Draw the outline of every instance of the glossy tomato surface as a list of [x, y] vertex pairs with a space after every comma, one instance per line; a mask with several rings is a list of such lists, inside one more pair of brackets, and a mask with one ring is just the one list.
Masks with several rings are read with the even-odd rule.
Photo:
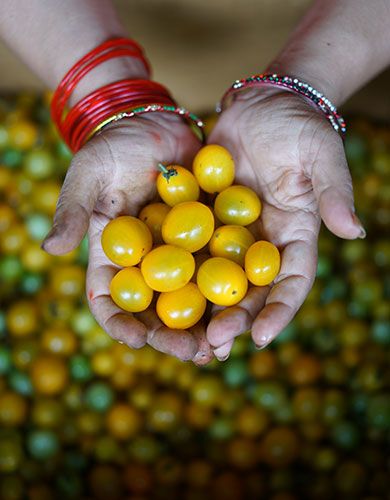
[[102, 234], [102, 246], [105, 253], [112, 262], [118, 265], [125, 267], [136, 265], [140, 262], [143, 256], [147, 254], [152, 247], [152, 236], [150, 231], [144, 222], [135, 217], [129, 216], [121, 216], [107, 223]]
[[164, 241], [168, 244], [180, 247], [192, 252], [199, 250], [209, 242], [214, 230], [214, 217], [210, 208], [203, 204], [195, 201], [196, 202], [185, 202], [173, 207], [164, 220], [162, 228], [162, 234]]
[[164, 324], [170, 328], [177, 329], [187, 329], [194, 325], [200, 320], [204, 313], [206, 306], [206, 299], [199, 290], [198, 286], [193, 283], [189, 283], [181, 288], [171, 292], [161, 293], [157, 301], [156, 310], [157, 314]]
[[223, 306], [230, 306], [236, 304], [242, 300], [246, 293], [248, 285], [247, 279], [245, 273], [241, 267], [233, 261], [219, 257], [212, 257], [203, 263], [198, 270], [197, 283], [200, 291], [209, 301], [215, 304]]
[[142, 221], [147, 225], [152, 234], [154, 244], [159, 244], [163, 243], [161, 231], [163, 222], [166, 216], [169, 212], [171, 207], [164, 203], [156, 202], [145, 206], [140, 212], [138, 217]]
[[229, 224], [246, 226], [257, 220], [260, 215], [262, 206], [259, 198], [253, 190], [245, 186], [235, 185], [227, 188], [218, 195], [215, 201], [214, 207], [215, 213], [219, 220], [225, 224]]
[[273, 281], [277, 275], [280, 269], [280, 253], [276, 246], [267, 241], [256, 241], [248, 250], [245, 257], [245, 271], [250, 282], [258, 286], [263, 286], [267, 285]]
[[119, 307], [129, 312], [141, 312], [148, 308], [153, 298], [153, 291], [146, 283], [139, 268], [135, 267], [130, 267], [121, 270], [115, 275], [110, 284], [110, 293], [113, 300]]
[[255, 241], [255, 239], [251, 232], [246, 227], [235, 225], [225, 225], [216, 229], [209, 243], [210, 254], [215, 257], [223, 257], [233, 261], [243, 267], [244, 263], [245, 255], [248, 249]]
[[199, 197], [199, 186], [197, 181], [193, 174], [187, 169], [178, 165], [170, 165], [167, 169], [175, 174], [171, 175], [162, 172], [161, 171], [157, 178], [157, 189], [160, 196], [165, 203], [170, 206], [173, 206], [186, 201], [196, 201]]
[[200, 149], [193, 161], [193, 172], [201, 188], [208, 193], [214, 193], [221, 192], [232, 184], [234, 180], [235, 172], [234, 160], [228, 150], [221, 146], [214, 144], [210, 144]]
[[195, 269], [195, 261], [191, 253], [184, 249], [170, 245], [163, 245], [154, 249], [148, 254], [144, 258], [141, 265], [141, 270], [146, 283], [154, 290], [161, 292], [168, 292], [176, 290], [184, 286], [190, 281]]

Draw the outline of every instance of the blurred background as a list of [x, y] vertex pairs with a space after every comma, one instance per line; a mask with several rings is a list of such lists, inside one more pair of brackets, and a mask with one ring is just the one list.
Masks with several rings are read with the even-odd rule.
[[[367, 230], [366, 240], [340, 241], [323, 229], [320, 239], [317, 279], [310, 295], [294, 321], [267, 350], [255, 351], [248, 334], [237, 339], [230, 359], [200, 369], [148, 349], [134, 351], [111, 340], [91, 317], [83, 295], [88, 242], [65, 257], [50, 257], [39, 246], [50, 227], [60, 187], [71, 157], [49, 120], [49, 96], [37, 79], [1, 44], [0, 49], [0, 500], [103, 499], [251, 499], [290, 500], [338, 498], [376, 500], [388, 497], [387, 454], [390, 423], [389, 383], [390, 309], [390, 243], [387, 236], [390, 220], [390, 150], [388, 74], [381, 75], [344, 106], [349, 125], [345, 146], [354, 180], [357, 210]], [[174, 2], [155, 0], [145, 1], [115, 1], [130, 33], [144, 45], [154, 65], [156, 79], [166, 83], [183, 103], [205, 116], [209, 129], [213, 121], [211, 110], [222, 91], [234, 79], [262, 69], [280, 49], [289, 32], [309, 4], [308, 0], [227, 0]]]
[[[283, 46], [293, 28], [311, 3], [311, 0], [190, 0], [183, 1], [173, 0], [114, 0], [120, 18], [130, 34], [144, 46], [153, 66], [155, 79], [168, 86], [178, 101], [196, 112], [209, 112], [225, 90], [235, 79], [263, 71]], [[385, 119], [390, 116], [390, 100], [383, 98], [390, 87], [390, 70], [372, 82], [350, 100], [343, 109], [351, 113], [359, 113]], [[0, 42], [0, 89], [11, 90], [18, 88], [42, 89], [42, 83]]]

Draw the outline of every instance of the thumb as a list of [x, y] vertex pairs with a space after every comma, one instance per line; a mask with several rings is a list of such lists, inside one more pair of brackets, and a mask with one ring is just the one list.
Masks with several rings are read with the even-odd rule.
[[99, 185], [97, 177], [93, 174], [84, 161], [82, 162], [76, 156], [72, 162], [66, 175], [64, 183], [61, 190], [57, 205], [52, 228], [46, 237], [42, 245], [44, 250], [53, 255], [62, 255], [68, 253], [78, 246], [89, 227], [89, 221], [97, 199]]
[[318, 204], [321, 217], [328, 229], [337, 236], [346, 239], [365, 238], [366, 233], [360, 221], [355, 212], [352, 181], [346, 160], [343, 146], [340, 137], [337, 142], [323, 147], [313, 167], [312, 178], [312, 183], [314, 191]]

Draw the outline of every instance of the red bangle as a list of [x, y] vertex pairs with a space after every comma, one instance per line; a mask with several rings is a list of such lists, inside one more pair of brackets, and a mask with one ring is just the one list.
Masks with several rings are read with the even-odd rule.
[[135, 41], [124, 38], [116, 38], [104, 42], [92, 50], [83, 57], [69, 70], [61, 81], [53, 96], [51, 104], [51, 109], [52, 117], [56, 124], [60, 121], [64, 112], [66, 104], [77, 83], [90, 71], [102, 63], [113, 58], [124, 57], [134, 57], [140, 59], [143, 63], [149, 76], [150, 74], [150, 66], [143, 53], [142, 49]]
[[[65, 76], [54, 93], [51, 105], [52, 117], [65, 141], [73, 152], [77, 151], [98, 131], [109, 121], [113, 121], [125, 117], [131, 117], [150, 112], [165, 112], [177, 114], [199, 128], [203, 127], [203, 123], [193, 114], [178, 106], [166, 88], [159, 84], [150, 80], [122, 80], [108, 84], [88, 94], [66, 113], [66, 105], [75, 87], [86, 74], [100, 64], [112, 58], [129, 56], [136, 57], [142, 61], [149, 73], [149, 66], [144, 56], [141, 48], [136, 42], [123, 38], [118, 38], [103, 43], [88, 53], [73, 66]], [[202, 130], [199, 137], [203, 138]]]

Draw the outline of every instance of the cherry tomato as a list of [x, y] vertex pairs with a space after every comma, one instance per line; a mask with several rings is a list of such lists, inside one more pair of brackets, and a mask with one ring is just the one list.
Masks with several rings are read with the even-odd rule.
[[144, 207], [141, 211], [138, 217], [147, 225], [152, 234], [154, 244], [159, 244], [163, 243], [161, 231], [163, 221], [170, 210], [170, 207], [164, 203], [153, 203]]
[[246, 226], [257, 220], [260, 215], [262, 206], [260, 200], [255, 192], [251, 189], [245, 186], [235, 185], [227, 188], [218, 195], [215, 201], [214, 208], [216, 216], [225, 224], [232, 224]]
[[171, 292], [161, 293], [157, 301], [156, 312], [163, 323], [170, 328], [179, 329], [186, 329], [196, 324], [202, 317], [206, 308], [206, 300], [194, 283], [189, 283], [182, 288]]
[[[160, 172], [157, 178], [157, 190], [163, 201], [171, 207], [185, 201], [196, 201], [199, 197], [199, 186], [193, 174], [187, 169], [181, 166], [176, 165], [172, 165], [166, 168], [167, 172]], [[169, 174], [173, 172], [173, 176]]]
[[56, 356], [50, 355], [42, 355], [34, 361], [31, 371], [31, 377], [34, 389], [40, 394], [53, 395], [61, 393], [68, 383], [68, 369], [64, 360]]
[[255, 242], [255, 238], [249, 230], [242, 226], [234, 225], [225, 225], [216, 229], [209, 243], [209, 249], [212, 256], [217, 257], [223, 257], [235, 262], [243, 267], [244, 263], [245, 255], [249, 247]]
[[110, 293], [113, 300], [119, 307], [129, 312], [141, 312], [148, 308], [153, 298], [153, 291], [146, 283], [139, 268], [133, 267], [120, 270], [113, 278], [110, 285]]
[[213, 257], [204, 262], [200, 267], [198, 272], [197, 281], [199, 289], [204, 296], [213, 303], [222, 306], [230, 306], [239, 302], [244, 298], [248, 286], [247, 279], [243, 270], [238, 264], [227, 259], [219, 257]]
[[142, 262], [141, 267], [142, 274], [148, 286], [154, 290], [161, 292], [170, 292], [181, 288], [189, 282], [195, 270], [195, 263], [194, 258], [191, 253], [184, 249], [170, 245], [163, 245], [156, 248], [146, 255]]
[[125, 403], [118, 403], [110, 409], [106, 418], [106, 425], [110, 433], [117, 439], [122, 440], [126, 440], [135, 435], [139, 432], [141, 425], [141, 418], [139, 413], [133, 408]]
[[245, 271], [250, 282], [257, 286], [263, 286], [267, 285], [273, 281], [277, 275], [280, 269], [280, 255], [278, 250], [272, 243], [265, 241], [258, 241], [248, 248], [245, 258]]
[[174, 245], [181, 247], [191, 252], [199, 250], [209, 242], [214, 230], [214, 217], [211, 210], [205, 205], [199, 202], [184, 202], [173, 207], [163, 222], [162, 231], [163, 239], [167, 244]]
[[193, 161], [193, 172], [201, 188], [208, 193], [212, 193], [221, 192], [232, 184], [234, 180], [235, 172], [234, 162], [232, 157], [228, 150], [221, 146], [213, 144], [204, 147], [198, 152]]
[[145, 255], [149, 252], [152, 247], [152, 236], [150, 231], [144, 222], [132, 216], [121, 216], [109, 222], [103, 230], [102, 239], [102, 246], [105, 253], [110, 260], [116, 264], [125, 267], [132, 266], [138, 264]]

